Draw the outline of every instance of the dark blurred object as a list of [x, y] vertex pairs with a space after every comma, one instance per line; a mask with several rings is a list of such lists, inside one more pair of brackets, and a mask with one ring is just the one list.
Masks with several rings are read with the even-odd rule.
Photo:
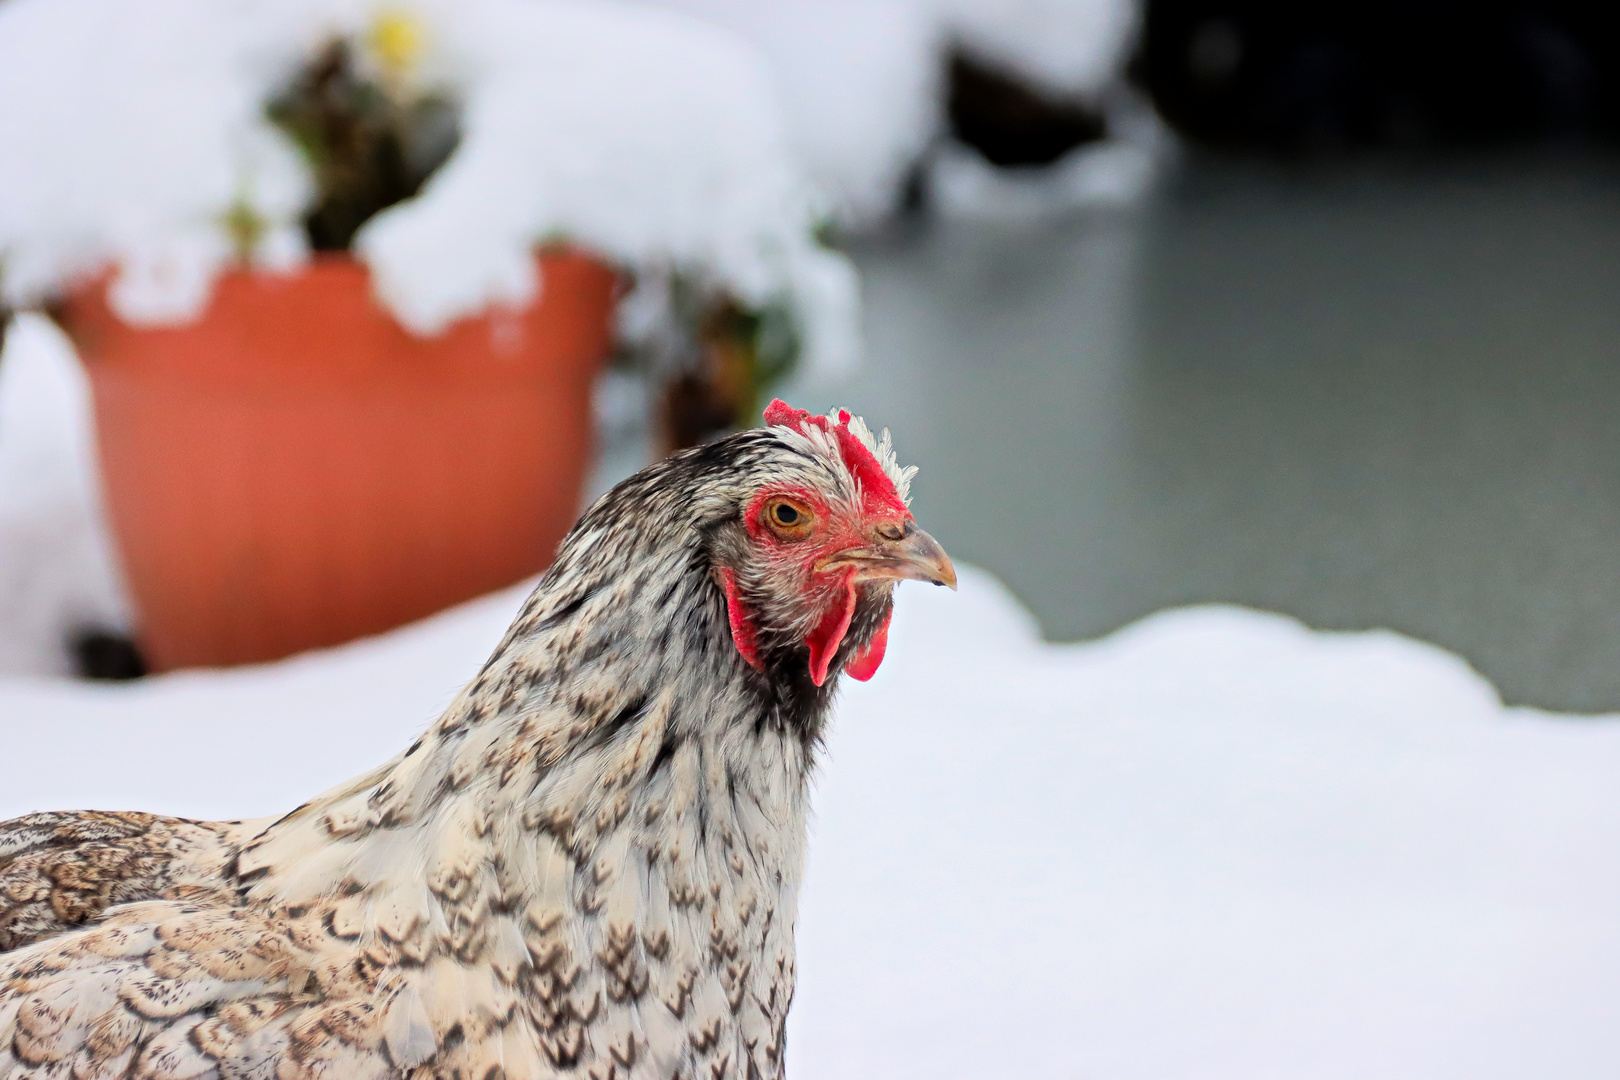
[[717, 381], [698, 373], [684, 373], [670, 380], [663, 388], [658, 406], [658, 421], [661, 453], [666, 453], [700, 444], [733, 429], [736, 419], [736, 406]]
[[121, 681], [139, 678], [148, 674], [145, 661], [132, 639], [124, 635], [100, 629], [81, 631], [72, 641], [71, 647], [79, 676], [89, 679]]
[[768, 389], [793, 371], [801, 346], [793, 310], [784, 302], [768, 302], [757, 307], [744, 307], [722, 290], [716, 290], [685, 274], [675, 274], [668, 282], [669, 315], [660, 334], [634, 343], [622, 341], [617, 363], [626, 370], [635, 371], [654, 388], [655, 442], [660, 455], [698, 445], [728, 432], [757, 425]]
[[1382, 145], [1466, 144], [1492, 141], [1607, 137], [1616, 133], [1619, 10], [1614, 5], [1364, 0], [1285, 4], [1260, 0], [1149, 0], [1137, 73], [1165, 118], [1183, 133], [1205, 142], [1289, 150]]
[[765, 403], [760, 400], [764, 387], [784, 377], [796, 358], [798, 345], [789, 313], [779, 307], [766, 307], [759, 313], [748, 311], [727, 300], [711, 301], [699, 323], [699, 334], [684, 365], [665, 379], [657, 408], [661, 450], [665, 453], [698, 445], [727, 432], [755, 425]]
[[1046, 166], [1079, 145], [1100, 139], [1107, 134], [1105, 118], [1080, 102], [1053, 95], [1021, 79], [1017, 74], [996, 67], [957, 49], [949, 58], [947, 108], [951, 132], [958, 140], [976, 149], [985, 159], [997, 166]]
[[359, 77], [348, 44], [337, 40], [326, 47], [270, 107], [270, 117], [296, 140], [311, 164], [319, 190], [318, 199], [305, 220], [311, 246], [318, 251], [346, 251], [356, 231], [377, 212], [415, 195], [429, 176], [450, 156], [460, 139], [455, 108], [446, 98], [430, 95], [404, 100], [378, 83]]

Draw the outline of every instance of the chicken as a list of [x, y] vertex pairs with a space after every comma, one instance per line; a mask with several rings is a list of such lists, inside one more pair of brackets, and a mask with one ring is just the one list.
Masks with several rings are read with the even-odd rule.
[[773, 401], [765, 425], [671, 457], [624, 481], [586, 513], [484, 667], [423, 736], [390, 762], [275, 819], [213, 823], [114, 813], [36, 814], [0, 826], [0, 1079], [357, 1080], [442, 1077], [466, 1080], [781, 1077], [785, 1022], [794, 987], [794, 920], [805, 847], [807, 786], [840, 672], [868, 679], [883, 659], [895, 583], [908, 578], [955, 586], [952, 563], [906, 509], [911, 471], [848, 412], [816, 417]]

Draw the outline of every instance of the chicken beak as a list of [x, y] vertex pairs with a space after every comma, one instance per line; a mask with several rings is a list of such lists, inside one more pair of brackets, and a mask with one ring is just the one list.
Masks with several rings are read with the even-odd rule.
[[957, 577], [951, 560], [940, 544], [926, 532], [908, 523], [901, 538], [893, 541], [879, 540], [868, 546], [844, 550], [819, 562], [816, 570], [827, 571], [849, 567], [856, 568], [855, 581], [913, 579], [957, 589]]

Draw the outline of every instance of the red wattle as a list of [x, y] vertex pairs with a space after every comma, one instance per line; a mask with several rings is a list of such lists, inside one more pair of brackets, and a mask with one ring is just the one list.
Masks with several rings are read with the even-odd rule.
[[856, 591], [853, 583], [854, 571], [850, 570], [841, 583], [841, 593], [806, 640], [809, 651], [809, 668], [813, 684], [820, 687], [826, 681], [829, 667], [849, 627], [857, 603]]
[[892, 614], [892, 608], [865, 648], [861, 650], [846, 664], [845, 673], [857, 681], [867, 681], [876, 673], [885, 656], [889, 625]]
[[734, 571], [728, 568], [720, 568], [720, 573], [726, 598], [728, 620], [734, 643], [745, 661], [758, 670], [763, 670], [764, 666], [758, 652], [757, 642], [753, 625], [749, 621], [736, 584]]

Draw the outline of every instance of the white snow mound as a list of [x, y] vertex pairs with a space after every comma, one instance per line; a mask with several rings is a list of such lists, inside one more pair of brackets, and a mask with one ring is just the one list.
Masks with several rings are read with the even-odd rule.
[[1016, 71], [1051, 92], [1075, 95], [1095, 100], [1112, 88], [1122, 75], [1126, 56], [1139, 30], [1140, 5], [1132, 0], [928, 0], [938, 11], [955, 38], [973, 54]]
[[[928, 158], [944, 131], [944, 79], [947, 51], [958, 46], [977, 58], [1016, 73], [1049, 93], [1082, 99], [1101, 107], [1114, 95], [1138, 27], [1138, 5], [1132, 0], [796, 0], [792, 3], [762, 3], [757, 0], [655, 0], [661, 4], [708, 18], [745, 36], [764, 52], [783, 100], [789, 132], [810, 173], [830, 201], [830, 211], [842, 225], [869, 226], [895, 210], [908, 169]], [[1016, 211], [1029, 197], [1015, 190], [997, 191]]]
[[734, 30], [762, 49], [783, 102], [789, 134], [811, 176], [828, 199], [830, 212], [842, 225], [869, 226], [892, 212], [902, 192], [906, 171], [921, 159], [941, 129], [944, 55], [947, 29], [923, 0], [797, 0], [791, 3], [762, 3], [757, 0], [657, 0], [664, 5], [689, 12]]
[[69, 639], [79, 631], [128, 627], [129, 610], [108, 539], [97, 483], [91, 407], [85, 375], [65, 334], [40, 314], [22, 314], [11, 324], [0, 359], [0, 673], [68, 674], [70, 666]]
[[[960, 594], [909, 585], [900, 591], [888, 660], [873, 682], [846, 689], [818, 781], [811, 861], [798, 923], [800, 985], [791, 1019], [791, 1070], [799, 1078], [1353, 1078], [1612, 1077], [1620, 1046], [1620, 723], [1505, 710], [1488, 684], [1451, 655], [1388, 633], [1316, 634], [1285, 618], [1224, 607], [1163, 613], [1093, 645], [1045, 646], [1029, 618], [990, 577], [964, 567]], [[519, 587], [382, 637], [257, 668], [169, 675], [119, 687], [0, 677], [0, 726], [7, 752], [0, 816], [44, 808], [139, 808], [209, 818], [270, 814], [378, 763], [411, 740], [479, 666], [521, 601]]]

